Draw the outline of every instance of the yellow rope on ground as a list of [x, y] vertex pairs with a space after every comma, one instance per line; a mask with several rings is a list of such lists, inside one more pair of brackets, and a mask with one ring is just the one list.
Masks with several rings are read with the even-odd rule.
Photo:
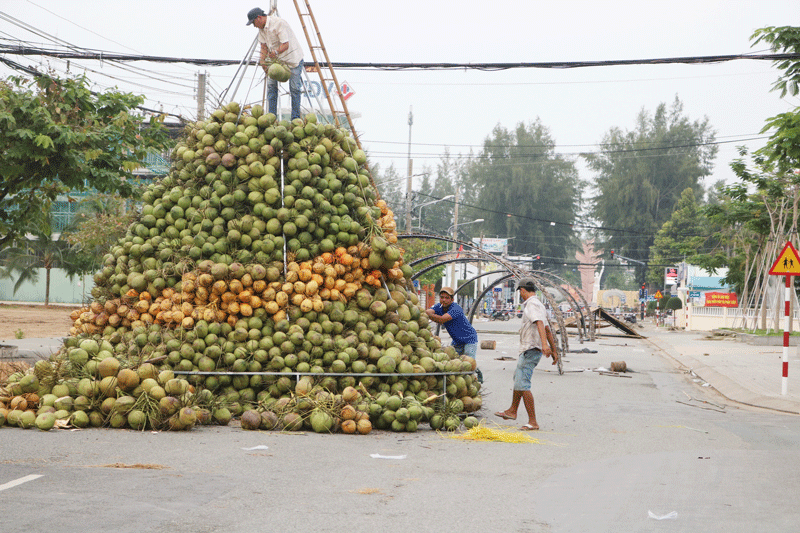
[[483, 425], [483, 420], [481, 423], [465, 432], [457, 434], [447, 434], [446, 438], [462, 440], [493, 442], [520, 443], [543, 444], [540, 440], [529, 436], [526, 432], [518, 430], [511, 431], [503, 429], [499, 426], [496, 428], [490, 428]]

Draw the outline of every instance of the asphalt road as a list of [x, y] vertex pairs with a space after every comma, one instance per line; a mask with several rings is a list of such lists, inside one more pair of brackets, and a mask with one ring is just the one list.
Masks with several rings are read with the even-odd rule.
[[[534, 373], [533, 388], [541, 431], [534, 433], [538, 444], [515, 444], [454, 440], [427, 429], [410, 435], [376, 431], [366, 436], [245, 432], [236, 427], [205, 427], [182, 433], [111, 430], [51, 431], [0, 428], [0, 530], [12, 532], [107, 531], [123, 532], [382, 531], [541, 532], [710, 532], [797, 531], [800, 515], [795, 499], [800, 490], [800, 427], [797, 416], [734, 406], [687, 375], [645, 341], [610, 336], [591, 343], [572, 342], [571, 348], [598, 352], [567, 354], [565, 375], [558, 375], [546, 359]], [[484, 374], [484, 414], [487, 424], [503, 423], [513, 430], [526, 420], [504, 422], [491, 414], [507, 407], [511, 394], [511, 376], [516, 358], [516, 337], [496, 330], [516, 330], [519, 321], [477, 323], [481, 338], [498, 340], [497, 349], [479, 351], [479, 364]], [[605, 376], [591, 370], [624, 360], [632, 371], [626, 378]], [[114, 464], [151, 466], [156, 468], [114, 468]]]

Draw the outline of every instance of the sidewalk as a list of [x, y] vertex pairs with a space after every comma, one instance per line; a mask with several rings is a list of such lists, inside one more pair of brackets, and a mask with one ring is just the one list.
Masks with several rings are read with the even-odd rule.
[[715, 337], [709, 332], [698, 332], [672, 331], [656, 327], [647, 321], [641, 332], [652, 345], [706, 382], [728, 399], [742, 404], [794, 414], [800, 414], [800, 361], [796, 347], [790, 347], [789, 357], [788, 390], [786, 395], [781, 395], [783, 346], [756, 346], [743, 343], [729, 337]]
[[57, 352], [63, 344], [65, 338], [61, 337], [54, 338], [29, 338], [17, 339], [13, 338], [5, 339], [0, 339], [0, 345], [15, 347], [17, 348], [14, 354], [10, 358], [26, 361], [30, 363], [34, 362], [39, 359], [48, 357], [53, 353]]

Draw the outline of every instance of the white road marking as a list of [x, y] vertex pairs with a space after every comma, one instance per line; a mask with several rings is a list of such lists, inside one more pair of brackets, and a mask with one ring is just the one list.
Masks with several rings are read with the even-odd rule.
[[30, 481], [43, 477], [43, 475], [30, 475], [11, 481], [0, 486], [0, 491], [6, 490]]

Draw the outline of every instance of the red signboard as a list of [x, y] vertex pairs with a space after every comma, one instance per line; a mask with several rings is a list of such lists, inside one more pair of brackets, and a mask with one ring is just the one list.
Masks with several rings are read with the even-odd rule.
[[705, 295], [705, 307], [738, 307], [738, 301], [736, 293], [706, 292]]

